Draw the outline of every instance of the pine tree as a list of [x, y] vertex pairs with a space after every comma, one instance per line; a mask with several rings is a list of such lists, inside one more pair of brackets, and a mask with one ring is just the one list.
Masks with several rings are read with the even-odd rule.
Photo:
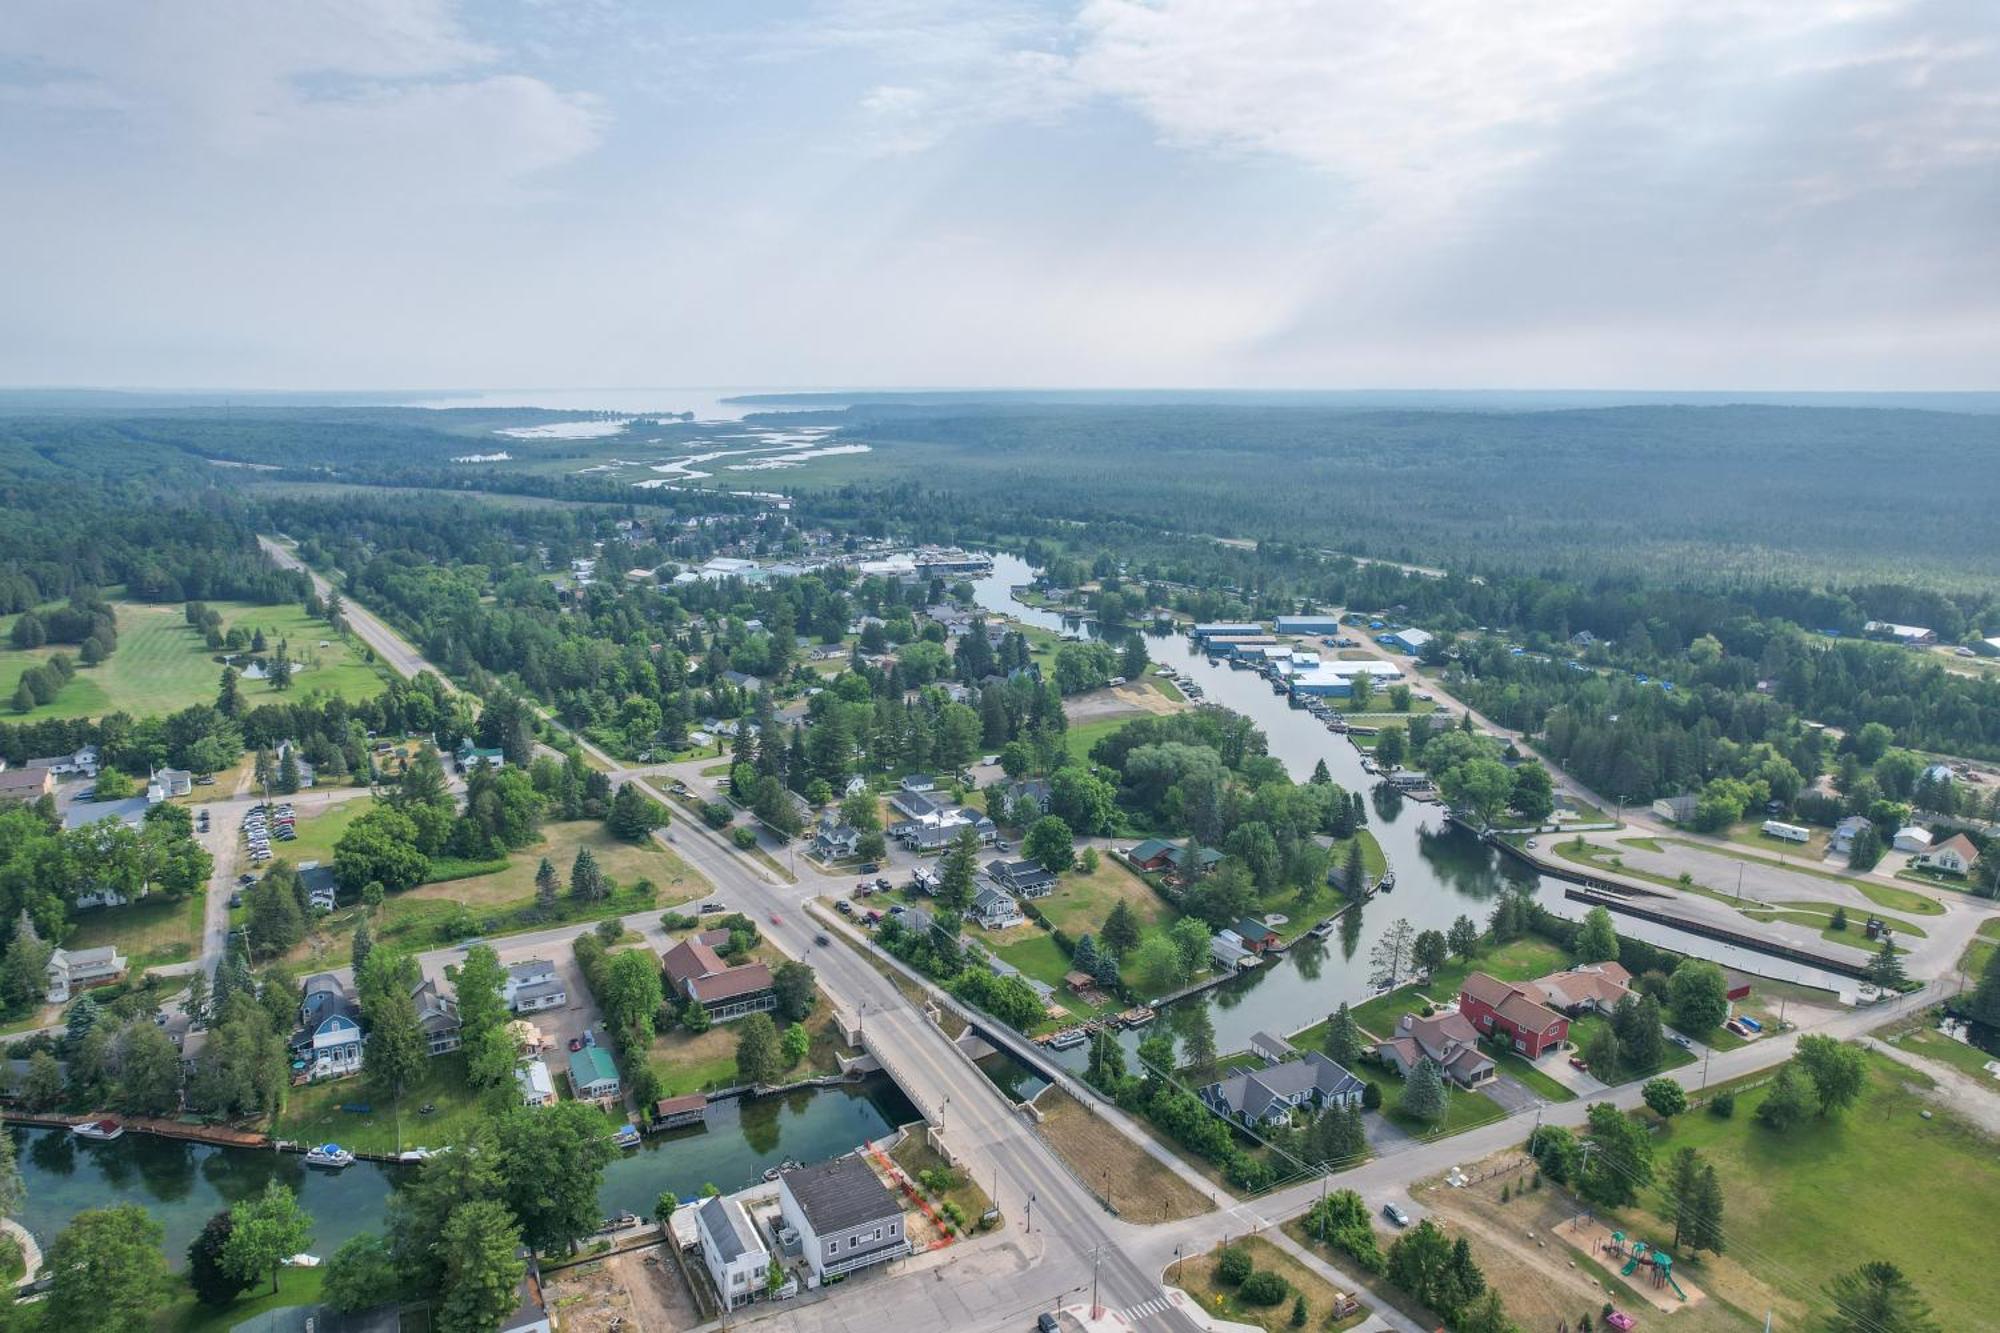
[[545, 918], [553, 917], [556, 913], [558, 897], [561, 886], [557, 875], [548, 859], [544, 857], [540, 860], [535, 878], [537, 912]]
[[1885, 938], [1878, 953], [1867, 966], [1867, 973], [1870, 980], [1883, 990], [1901, 990], [1906, 983], [1906, 974], [1892, 940]]
[[1724, 1249], [1723, 1219], [1724, 1201], [1716, 1169], [1711, 1165], [1704, 1165], [1697, 1189], [1698, 1204], [1695, 1216], [1695, 1229], [1688, 1240], [1695, 1250], [1705, 1249], [1720, 1255]]
[[1104, 945], [1112, 952], [1121, 956], [1130, 951], [1138, 941], [1140, 933], [1138, 925], [1130, 908], [1121, 898], [1114, 906], [1103, 924], [1101, 934]]
[[225, 667], [221, 675], [218, 695], [215, 706], [218, 712], [229, 718], [238, 717], [242, 711], [242, 700], [239, 688], [239, 673], [232, 667]]
[[1442, 1119], [1448, 1106], [1440, 1068], [1434, 1060], [1424, 1056], [1411, 1070], [1406, 1079], [1401, 1108], [1409, 1114], [1422, 1120], [1434, 1123]]
[[969, 826], [961, 832], [941, 859], [939, 870], [940, 878], [936, 896], [940, 910], [961, 918], [972, 905], [975, 889], [977, 837]]
[[1329, 1020], [1323, 1044], [1325, 1052], [1329, 1058], [1342, 1065], [1350, 1065], [1357, 1061], [1365, 1050], [1365, 1045], [1358, 1025], [1353, 1018], [1348, 1003], [1342, 1002]]
[[604, 898], [609, 893], [609, 886], [589, 848], [580, 846], [570, 872], [569, 889], [571, 896], [579, 901], [592, 902]]
[[200, 1028], [207, 1026], [209, 1019], [209, 990], [207, 974], [198, 967], [191, 975], [182, 1010], [188, 1015], [191, 1027]]
[[1701, 1163], [1699, 1153], [1693, 1147], [1684, 1147], [1675, 1154], [1670, 1166], [1667, 1188], [1668, 1201], [1672, 1207], [1675, 1249], [1679, 1249], [1698, 1233], [1700, 1222], [1700, 1197]]
[[1357, 837], [1350, 842], [1345, 858], [1342, 875], [1342, 890], [1349, 898], [1359, 898], [1366, 890], [1365, 862], [1360, 842]]
[[1087, 933], [1077, 939], [1072, 956], [1073, 967], [1077, 970], [1094, 976], [1099, 955], [1091, 935]]

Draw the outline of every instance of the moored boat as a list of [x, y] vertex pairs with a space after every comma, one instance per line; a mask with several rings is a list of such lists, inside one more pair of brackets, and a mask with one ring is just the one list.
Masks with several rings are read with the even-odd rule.
[[342, 1169], [352, 1164], [355, 1160], [354, 1154], [335, 1143], [329, 1142], [310, 1149], [304, 1156], [305, 1165], [333, 1170]]
[[112, 1141], [120, 1138], [125, 1131], [122, 1123], [114, 1118], [104, 1118], [75, 1125], [71, 1130], [72, 1136], [94, 1141]]

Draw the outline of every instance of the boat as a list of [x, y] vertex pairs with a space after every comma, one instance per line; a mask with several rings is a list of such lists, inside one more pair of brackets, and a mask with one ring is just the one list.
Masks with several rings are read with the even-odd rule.
[[121, 1137], [125, 1131], [123, 1124], [115, 1118], [106, 1118], [78, 1124], [72, 1127], [71, 1134], [75, 1137], [95, 1141], [113, 1141]]
[[1138, 1028], [1151, 1023], [1157, 1016], [1157, 1012], [1149, 1006], [1143, 1005], [1124, 1011], [1117, 1016], [1121, 1025], [1127, 1028]]
[[1069, 1028], [1053, 1034], [1046, 1043], [1049, 1047], [1056, 1050], [1072, 1049], [1087, 1042], [1087, 1034], [1080, 1028]]
[[355, 1160], [354, 1154], [335, 1143], [330, 1142], [310, 1149], [304, 1156], [305, 1165], [334, 1170], [342, 1169], [352, 1164]]
[[637, 1148], [641, 1143], [641, 1134], [637, 1127], [629, 1123], [621, 1126], [612, 1136], [615, 1147], [626, 1149]]
[[1377, 892], [1388, 892], [1393, 891], [1395, 884], [1395, 874], [1392, 870], [1386, 872], [1376, 886]]

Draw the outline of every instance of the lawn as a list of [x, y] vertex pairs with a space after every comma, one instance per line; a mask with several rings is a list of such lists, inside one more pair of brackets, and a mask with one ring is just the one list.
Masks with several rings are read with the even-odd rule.
[[1988, 960], [2000, 945], [2000, 917], [1983, 922], [1978, 933], [1968, 945], [1958, 964], [1958, 970], [1969, 978], [1976, 979], [1982, 976]]
[[[1427, 986], [1409, 985], [1360, 1005], [1353, 1010], [1355, 1019], [1366, 1030], [1382, 1038], [1391, 1036], [1403, 1014], [1419, 1014], [1431, 1000], [1454, 1000], [1466, 975], [1478, 970], [1503, 981], [1522, 981], [1543, 976], [1568, 966], [1568, 958], [1558, 946], [1537, 937], [1526, 936], [1499, 946], [1488, 946], [1471, 960], [1453, 959], [1435, 975]], [[1301, 1032], [1300, 1041], [1313, 1041], [1315, 1037]]]
[[274, 1311], [292, 1307], [310, 1307], [320, 1304], [324, 1267], [311, 1268], [285, 1268], [280, 1271], [277, 1293], [270, 1292], [268, 1279], [258, 1282], [252, 1289], [229, 1304], [219, 1308], [203, 1304], [189, 1291], [163, 1310], [155, 1326], [164, 1333], [224, 1333]]
[[[1487, 1053], [1493, 1056], [1502, 1073], [1525, 1085], [1540, 1096], [1550, 1101], [1558, 1103], [1574, 1100], [1577, 1094], [1550, 1076], [1539, 1065], [1512, 1051], [1500, 1052], [1487, 1048]], [[1551, 1055], [1550, 1059], [1563, 1058]]]
[[1048, 932], [1031, 923], [994, 934], [981, 932], [975, 935], [997, 956], [1029, 977], [1052, 986], [1055, 991], [1054, 1001], [1069, 1011], [1066, 1018], [1037, 1024], [1035, 1031], [1047, 1030], [1119, 1011], [1124, 1006], [1113, 997], [1104, 1006], [1093, 1008], [1065, 989], [1062, 977], [1071, 969], [1071, 962]]
[[[1743, 844], [1736, 840], [1721, 845], [1681, 838], [1670, 838], [1662, 840], [1676, 845], [1735, 857], [1740, 860], [1778, 866], [1787, 871], [1810, 876], [1857, 889], [1877, 905], [1918, 915], [1938, 915], [1944, 912], [1942, 905], [1925, 895], [1887, 885], [1871, 879], [1832, 871], [1797, 858], [1780, 861], [1764, 856], [1745, 855], [1732, 849]], [[1782, 850], [1800, 845], [1759, 838], [1759, 842]]]
[[[1757, 1124], [1754, 1114], [1769, 1086], [1739, 1094], [1734, 1117], [1725, 1121], [1700, 1113], [1673, 1118], [1656, 1135], [1655, 1160], [1663, 1165], [1681, 1146], [1695, 1146], [1718, 1171], [1726, 1200], [1731, 1254], [1699, 1264], [1696, 1278], [1744, 1310], [1761, 1311], [1776, 1303], [1782, 1327], [1804, 1327], [1807, 1301], [1816, 1314], [1827, 1310], [1822, 1290], [1835, 1274], [1868, 1260], [1892, 1261], [1912, 1279], [1945, 1329], [1990, 1327], [1993, 1309], [1990, 1252], [1991, 1222], [2000, 1212], [2000, 1166], [1990, 1142], [1912, 1087], [1924, 1078], [1878, 1055], [1869, 1055], [1869, 1080], [1861, 1101], [1841, 1117], [1808, 1120], [1790, 1133], [1778, 1136]], [[1669, 1229], [1659, 1213], [1642, 1234]], [[1647, 1193], [1648, 1206], [1662, 1208], [1658, 1192]]]
[[[452, 1052], [429, 1059], [419, 1080], [405, 1090], [400, 1103], [375, 1094], [363, 1077], [308, 1084], [291, 1090], [271, 1130], [273, 1137], [314, 1144], [331, 1141], [358, 1152], [391, 1154], [417, 1147], [441, 1148], [469, 1124], [517, 1104], [512, 1081], [481, 1095], [467, 1084], [464, 1054]], [[343, 1105], [370, 1107], [365, 1113], [342, 1110]], [[426, 1116], [419, 1111], [426, 1104], [436, 1109]]]
[[1039, 1132], [1074, 1173], [1100, 1190], [1108, 1181], [1118, 1216], [1135, 1225], [1153, 1225], [1197, 1216], [1213, 1210], [1213, 1200], [1108, 1122], [1060, 1088], [1051, 1087], [1036, 1102], [1043, 1115]]
[[331, 866], [335, 844], [357, 818], [375, 807], [374, 797], [357, 796], [338, 803], [325, 803], [325, 798], [309, 790], [290, 797], [275, 798], [292, 801], [296, 816], [294, 840], [273, 843], [272, 851], [295, 866], [312, 861]]
[[968, 1170], [951, 1167], [947, 1159], [930, 1146], [921, 1127], [905, 1135], [889, 1155], [920, 1188], [919, 1172], [950, 1168], [954, 1183], [940, 1195], [931, 1196], [940, 1204], [947, 1203], [955, 1205], [969, 1226], [977, 1226], [980, 1218], [993, 1205], [986, 1192]]
[[[1693, 1052], [1670, 1042], [1665, 1045], [1665, 1054], [1657, 1068], [1641, 1070], [1621, 1067], [1616, 1071], [1617, 1079], [1604, 1079], [1608, 1082], [1626, 1082], [1668, 1072], [1694, 1063], [1697, 1058]], [[1610, 1019], [1602, 1014], [1583, 1014], [1572, 1020], [1569, 1029], [1569, 1039], [1579, 1052], [1586, 1051], [1597, 1030], [1610, 1027]], [[1600, 1078], [1604, 1078], [1604, 1074], [1592, 1070]]]
[[[734, 1087], [739, 1081], [736, 1073], [737, 1023], [716, 1024], [701, 1034], [691, 1034], [678, 1027], [657, 1034], [650, 1049], [649, 1062], [662, 1084], [662, 1097]], [[786, 1074], [787, 1080], [840, 1073], [838, 1053], [860, 1054], [845, 1047], [838, 1030], [833, 1005], [822, 990], [817, 1003], [805, 1023], [813, 1041], [804, 1060]], [[775, 966], [783, 957], [762, 946], [754, 955]], [[781, 1029], [786, 1025], [775, 1014], [771, 1016]]]
[[1908, 1027], [1886, 1038], [1891, 1044], [1929, 1060], [1952, 1067], [2000, 1094], [2000, 1083], [1984, 1067], [1996, 1057], [1978, 1048], [1951, 1038], [1921, 1020], [1916, 1026]]
[[[196, 630], [186, 624], [182, 607], [114, 601], [120, 644], [100, 666], [83, 667], [53, 702], [14, 716], [17, 721], [34, 721], [94, 717], [121, 710], [143, 719], [214, 700], [223, 668]], [[264, 681], [242, 680], [238, 688], [248, 708], [317, 690], [357, 701], [381, 693], [386, 680], [377, 667], [364, 661], [349, 639], [335, 635], [326, 622], [309, 619], [299, 605], [260, 606], [229, 602], [212, 602], [226, 624], [263, 629], [274, 651], [278, 638], [287, 638], [299, 664], [289, 694], [281, 694]], [[23, 670], [59, 651], [75, 656], [75, 646], [60, 645], [38, 649], [0, 651], [0, 688], [11, 698]]]
[[1090, 749], [1100, 739], [1118, 730], [1128, 723], [1153, 714], [1136, 711], [1126, 714], [1070, 724], [1065, 731], [1066, 748], [1070, 754], [1088, 763]]
[[1124, 901], [1143, 928], [1154, 925], [1171, 926], [1179, 914], [1153, 889], [1115, 857], [1101, 854], [1095, 871], [1085, 874], [1080, 868], [1061, 875], [1055, 892], [1034, 902], [1050, 923], [1074, 938], [1086, 933], [1097, 935], [1116, 902]]
[[1340, 1294], [1315, 1272], [1261, 1236], [1250, 1235], [1233, 1243], [1250, 1256], [1254, 1270], [1273, 1272], [1286, 1281], [1289, 1290], [1282, 1301], [1267, 1307], [1244, 1302], [1237, 1289], [1218, 1284], [1215, 1274], [1220, 1250], [1183, 1260], [1168, 1268], [1166, 1283], [1184, 1290], [1213, 1318], [1257, 1327], [1272, 1333], [1287, 1333], [1296, 1326], [1290, 1321], [1295, 1297], [1303, 1294], [1307, 1307], [1304, 1327], [1311, 1330], [1348, 1329], [1368, 1318], [1365, 1305], [1337, 1321], [1332, 1318]]
[[1431, 1138], [1448, 1137], [1502, 1118], [1506, 1113], [1500, 1105], [1478, 1092], [1465, 1090], [1446, 1080], [1447, 1108], [1442, 1120], [1433, 1124], [1403, 1112], [1401, 1104], [1406, 1082], [1400, 1075], [1370, 1059], [1363, 1059], [1349, 1068], [1356, 1077], [1377, 1087], [1382, 1096], [1381, 1113], [1393, 1123], [1415, 1135]]
[[114, 945], [127, 955], [134, 973], [147, 967], [182, 962], [194, 956], [201, 940], [206, 890], [197, 890], [178, 901], [155, 895], [126, 906], [85, 910], [76, 919], [63, 947], [72, 950]]

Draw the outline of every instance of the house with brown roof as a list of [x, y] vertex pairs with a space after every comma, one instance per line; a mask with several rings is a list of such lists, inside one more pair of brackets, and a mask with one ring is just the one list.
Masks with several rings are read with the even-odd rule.
[[1629, 992], [1632, 978], [1629, 970], [1616, 962], [1601, 962], [1551, 974], [1528, 984], [1541, 1003], [1573, 1017], [1586, 1012], [1610, 1013]]
[[777, 1004], [773, 974], [767, 965], [758, 961], [731, 967], [716, 951], [729, 942], [728, 930], [711, 930], [690, 936], [666, 952], [662, 960], [669, 989], [676, 997], [701, 1002], [712, 1021], [726, 1021], [753, 1013], [774, 1010]]
[[1496, 1063], [1477, 1048], [1478, 1031], [1461, 1013], [1451, 1012], [1428, 1017], [1404, 1014], [1393, 1039], [1376, 1044], [1375, 1055], [1396, 1072], [1405, 1076], [1425, 1057], [1435, 1060], [1442, 1068], [1446, 1077], [1468, 1089], [1495, 1078]]
[[55, 779], [53, 771], [47, 768], [9, 768], [0, 772], [0, 800], [16, 800], [26, 802], [33, 802], [55, 791]]
[[1569, 1019], [1543, 1004], [1530, 986], [1507, 983], [1482, 972], [1473, 972], [1464, 979], [1459, 998], [1460, 1013], [1481, 1033], [1488, 1036], [1498, 1035], [1509, 1041], [1515, 1050], [1533, 1061], [1547, 1051], [1560, 1047], [1567, 1037]]

